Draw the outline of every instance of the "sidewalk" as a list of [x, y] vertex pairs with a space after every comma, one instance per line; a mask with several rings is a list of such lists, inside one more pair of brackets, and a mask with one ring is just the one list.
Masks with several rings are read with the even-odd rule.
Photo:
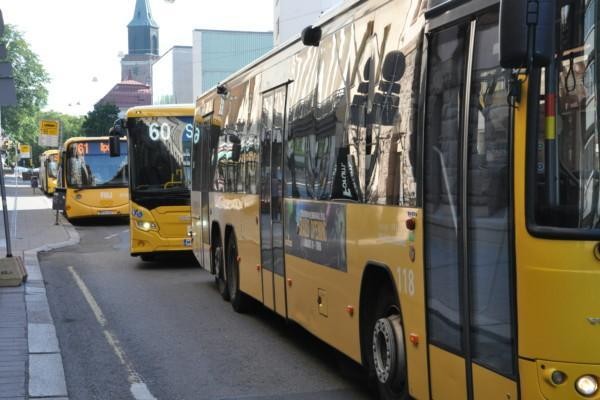
[[[46, 291], [36, 253], [78, 243], [79, 239], [76, 231], [60, 216], [59, 225], [55, 225], [55, 214], [51, 209], [51, 199], [46, 197], [38, 190], [34, 196], [28, 181], [15, 183], [14, 176], [7, 175], [6, 180], [12, 255], [22, 257], [28, 273], [28, 281], [19, 287], [0, 287], [0, 400], [11, 399], [66, 399], [67, 393], [60, 351], [46, 296]], [[0, 216], [0, 257], [6, 257], [6, 244], [4, 232], [3, 218]]]

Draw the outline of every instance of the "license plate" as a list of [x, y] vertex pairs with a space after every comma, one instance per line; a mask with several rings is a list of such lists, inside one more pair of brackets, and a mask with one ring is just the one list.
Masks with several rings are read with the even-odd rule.
[[183, 245], [186, 247], [191, 247], [192, 243], [191, 239], [184, 239], [183, 241]]
[[102, 211], [98, 211], [98, 215], [112, 215], [116, 214], [116, 211], [110, 210], [100, 210]]

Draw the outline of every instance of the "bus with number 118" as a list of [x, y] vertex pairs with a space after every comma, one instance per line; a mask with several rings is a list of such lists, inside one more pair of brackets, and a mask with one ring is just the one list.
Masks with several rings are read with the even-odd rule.
[[203, 267], [214, 274], [219, 292], [240, 313], [255, 302], [296, 323], [363, 366], [381, 399], [524, 400], [600, 399], [600, 83], [600, 0], [359, 0], [346, 2], [302, 31], [302, 37], [285, 43], [197, 98], [192, 158], [192, 228], [194, 253]]

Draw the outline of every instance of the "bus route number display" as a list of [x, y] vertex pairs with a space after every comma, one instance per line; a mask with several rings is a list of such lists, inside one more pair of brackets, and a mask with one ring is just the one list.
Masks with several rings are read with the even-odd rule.
[[77, 153], [85, 155], [90, 154], [109, 154], [109, 144], [106, 142], [99, 142], [97, 146], [94, 142], [90, 149], [90, 142], [86, 142], [84, 143], [76, 143]]
[[[149, 136], [151, 140], [156, 141], [162, 140], [163, 141], [171, 141], [172, 130], [178, 126], [172, 126], [166, 122], [159, 123], [157, 122], [153, 122], [149, 124]], [[186, 139], [191, 139], [194, 135], [194, 126], [190, 123], [186, 123], [184, 130], [184, 135]]]

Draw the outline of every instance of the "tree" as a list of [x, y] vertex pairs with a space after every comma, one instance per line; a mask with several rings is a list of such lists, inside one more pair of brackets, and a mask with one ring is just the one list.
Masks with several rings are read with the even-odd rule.
[[120, 110], [117, 106], [111, 103], [100, 103], [95, 105], [94, 106], [94, 110], [90, 111], [85, 117], [82, 128], [84, 133], [88, 136], [103, 136], [108, 135], [109, 129], [113, 126], [116, 119], [118, 119]]
[[2, 127], [9, 137], [16, 141], [29, 144], [37, 143], [38, 127], [38, 113], [47, 102], [48, 92], [46, 85], [49, 81], [49, 77], [38, 57], [30, 48], [28, 43], [24, 39], [22, 33], [10, 25], [6, 25], [4, 34], [0, 39], [7, 47], [7, 59], [12, 65], [17, 97], [17, 104], [13, 106], [2, 107]]

